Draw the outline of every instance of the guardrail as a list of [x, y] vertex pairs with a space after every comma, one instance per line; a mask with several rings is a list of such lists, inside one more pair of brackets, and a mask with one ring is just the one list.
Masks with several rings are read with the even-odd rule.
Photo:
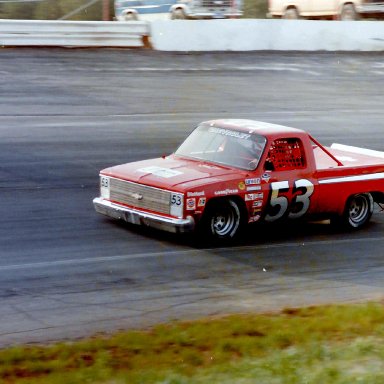
[[143, 47], [147, 45], [149, 31], [149, 27], [148, 23], [139, 21], [128, 22], [59, 21], [39, 20], [0, 20], [0, 46], [54, 46], [77, 47]]

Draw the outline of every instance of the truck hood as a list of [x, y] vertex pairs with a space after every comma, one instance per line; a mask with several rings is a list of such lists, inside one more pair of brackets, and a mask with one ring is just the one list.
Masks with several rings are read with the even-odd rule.
[[105, 169], [100, 174], [108, 176], [166, 189], [171, 189], [179, 191], [184, 191], [192, 187], [197, 187], [206, 184], [236, 179], [246, 176], [247, 172], [242, 170], [222, 166], [214, 164], [176, 157], [172, 156], [141, 161], [124, 164]]

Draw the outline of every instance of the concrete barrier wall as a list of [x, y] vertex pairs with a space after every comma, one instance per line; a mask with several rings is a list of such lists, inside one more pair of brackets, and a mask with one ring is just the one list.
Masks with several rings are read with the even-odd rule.
[[193, 21], [189, 20], [157, 21], [151, 22], [151, 42], [154, 49], [162, 51], [256, 51], [260, 50], [285, 51], [384, 51], [384, 21], [344, 21], [276, 20], [236, 19], [234, 20], [201, 20]]
[[0, 20], [0, 46], [58, 46], [81, 47], [144, 47], [143, 36], [149, 35], [149, 25], [145, 22], [100, 22], [78, 21], [58, 21], [36, 20]]

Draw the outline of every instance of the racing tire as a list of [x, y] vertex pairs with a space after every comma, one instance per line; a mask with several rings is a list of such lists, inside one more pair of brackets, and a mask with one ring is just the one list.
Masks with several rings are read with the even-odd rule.
[[214, 201], [208, 205], [204, 213], [199, 230], [200, 234], [204, 237], [213, 240], [224, 242], [234, 240], [238, 238], [244, 223], [244, 216], [240, 207], [234, 199], [230, 198], [222, 198]]
[[181, 9], [175, 9], [171, 14], [171, 20], [185, 20], [187, 18], [183, 10]]
[[130, 12], [124, 15], [124, 21], [138, 21], [138, 15], [132, 12]]
[[353, 21], [358, 19], [358, 17], [357, 13], [353, 4], [344, 4], [342, 8], [340, 16], [340, 20], [345, 21]]
[[351, 196], [347, 201], [343, 215], [333, 220], [333, 224], [340, 225], [345, 228], [350, 229], [358, 229], [368, 223], [372, 215], [374, 206], [374, 201], [370, 193], [362, 193]]
[[296, 8], [292, 7], [285, 10], [282, 18], [285, 19], [291, 20], [295, 20], [299, 19], [299, 14]]

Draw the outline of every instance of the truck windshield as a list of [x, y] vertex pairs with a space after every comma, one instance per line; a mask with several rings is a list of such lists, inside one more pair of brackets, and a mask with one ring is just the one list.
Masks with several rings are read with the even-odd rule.
[[256, 169], [265, 146], [266, 141], [265, 137], [256, 134], [213, 126], [207, 125], [199, 125], [187, 138], [176, 151], [175, 154], [181, 156], [220, 164], [247, 170], [252, 170]]

